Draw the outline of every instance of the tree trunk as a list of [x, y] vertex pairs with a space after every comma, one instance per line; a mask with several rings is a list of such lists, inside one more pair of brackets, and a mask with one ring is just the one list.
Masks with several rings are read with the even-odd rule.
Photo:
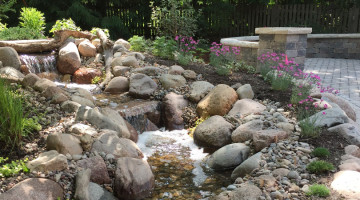
[[71, 36], [75, 38], [86, 38], [90, 40], [94, 39], [96, 36], [88, 32], [84, 32], [68, 30], [59, 30], [54, 32], [55, 37], [54, 39], [46, 40], [33, 40], [11, 41], [0, 41], [0, 47], [11, 47], [15, 49], [18, 53], [35, 53], [46, 52], [51, 51], [60, 47], [65, 41], [67, 39]]

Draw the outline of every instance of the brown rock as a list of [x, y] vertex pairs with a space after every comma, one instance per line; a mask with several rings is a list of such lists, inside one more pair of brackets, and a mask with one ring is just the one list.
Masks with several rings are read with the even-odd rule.
[[27, 87], [33, 87], [34, 84], [39, 80], [40, 80], [40, 76], [39, 78], [36, 74], [30, 73], [31, 74], [27, 74], [24, 78], [22, 82], [22, 86], [23, 84], [25, 87], [29, 86]]
[[130, 137], [129, 139], [136, 143], [138, 140], [138, 133], [137, 131], [129, 122], [125, 121], [127, 127], [130, 133]]
[[253, 142], [256, 151], [259, 151], [266, 147], [267, 147], [272, 143], [276, 143], [279, 141], [288, 137], [288, 133], [286, 131], [275, 129], [267, 129], [269, 130], [265, 130], [257, 131], [253, 136]]
[[112, 73], [113, 73], [115, 77], [120, 76], [127, 76], [130, 72], [131, 68], [130, 67], [120, 66], [113, 66], [112, 69]]
[[108, 84], [104, 91], [112, 94], [119, 93], [123, 93], [129, 91], [129, 80], [125, 77], [120, 76], [113, 78]]
[[100, 77], [102, 76], [102, 72], [99, 69], [89, 68], [82, 67], [77, 70], [76, 71], [73, 75], [73, 82], [80, 84], [91, 84], [93, 79], [94, 78], [98, 76]]
[[188, 101], [183, 98], [183, 95], [178, 95], [172, 92], [171, 92], [164, 97], [164, 115], [165, 127], [170, 130], [179, 130], [184, 129], [184, 121], [182, 117], [183, 112], [186, 106], [187, 107], [188, 105]]
[[67, 42], [61, 47], [60, 48], [59, 52], [59, 56], [57, 60], [57, 68], [60, 73], [65, 74], [73, 74], [80, 67], [81, 63], [80, 56], [78, 50], [76, 46], [73, 42]]
[[86, 39], [80, 43], [78, 47], [79, 52], [82, 56], [89, 57], [95, 57], [97, 52], [96, 51], [96, 47], [87, 39]]
[[83, 150], [80, 144], [80, 140], [74, 136], [70, 135], [71, 134], [52, 133], [46, 138], [47, 148], [49, 150], [55, 150], [65, 155], [65, 154], [69, 153], [71, 155], [77, 155], [82, 154]]
[[45, 152], [40, 154], [38, 158], [27, 163], [27, 167], [32, 171], [39, 171], [43, 172], [59, 170], [60, 171], [65, 169], [68, 167], [67, 158], [63, 154], [59, 154], [56, 150], [50, 150], [52, 151]]
[[60, 88], [55, 86], [55, 87], [53, 86], [51, 86], [47, 88], [40, 94], [44, 97], [48, 99], [52, 99], [55, 95], [62, 93], [65, 94], [65, 92]]
[[94, 182], [101, 185], [102, 184], [110, 184], [111, 182], [111, 180], [108, 173], [106, 165], [102, 157], [100, 156], [95, 156], [93, 157], [77, 161], [77, 166], [78, 166], [85, 169], [91, 169], [91, 174], [90, 178], [91, 182]]

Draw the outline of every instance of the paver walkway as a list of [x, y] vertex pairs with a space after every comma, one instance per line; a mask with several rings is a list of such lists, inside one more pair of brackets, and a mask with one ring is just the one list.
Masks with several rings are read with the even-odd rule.
[[317, 74], [321, 77], [323, 86], [329, 86], [334, 88], [340, 91], [339, 96], [349, 101], [352, 105], [357, 114], [357, 123], [360, 124], [360, 60], [344, 59], [315, 58], [307, 58], [305, 62], [305, 73], [313, 72]]

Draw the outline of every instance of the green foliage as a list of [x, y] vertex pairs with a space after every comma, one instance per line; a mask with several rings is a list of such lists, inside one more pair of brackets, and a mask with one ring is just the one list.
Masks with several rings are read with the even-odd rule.
[[100, 22], [101, 27], [107, 28], [111, 34], [111, 38], [114, 39], [122, 38], [127, 39], [131, 37], [132, 35], [130, 32], [128, 27], [126, 27], [123, 21], [120, 17], [114, 16], [110, 17], [106, 17], [102, 18], [101, 23]]
[[5, 23], [3, 24], [0, 19], [0, 32], [3, 30], [7, 29], [7, 24]]
[[135, 35], [128, 40], [131, 45], [131, 46], [130, 50], [134, 51], [145, 52], [147, 48], [147, 44], [146, 40], [141, 36]]
[[156, 56], [158, 56], [165, 59], [173, 59], [174, 57], [174, 52], [177, 50], [176, 43], [173, 39], [168, 39], [164, 36], [161, 37], [157, 37], [155, 41], [153, 42], [152, 47], [152, 53]]
[[95, 76], [91, 81], [92, 84], [97, 84], [101, 82], [103, 78], [100, 76]]
[[312, 151], [312, 155], [318, 157], [324, 158], [329, 156], [330, 154], [329, 150], [327, 148], [319, 147], [317, 148], [316, 148]]
[[[27, 157], [25, 160], [19, 160], [13, 161], [10, 163], [5, 164], [0, 167], [0, 177], [6, 177], [13, 176], [19, 174], [21, 171], [28, 174], [29, 170], [26, 166], [26, 162], [28, 161]], [[3, 162], [8, 160], [8, 158], [6, 158], [0, 157], [0, 164], [4, 163]]]
[[68, 30], [81, 31], [81, 28], [77, 26], [76, 25], [74, 21], [71, 18], [67, 19], [57, 20], [55, 24], [54, 24], [49, 32], [52, 33], [53, 33], [58, 30]]
[[247, 65], [245, 62], [241, 61], [237, 61], [236, 63], [235, 61], [234, 67], [234, 71], [244, 71], [248, 73], [252, 74], [256, 73], [256, 68], [250, 65]]
[[314, 184], [309, 187], [309, 191], [305, 194], [308, 196], [313, 196], [324, 197], [328, 197], [330, 195], [330, 191], [325, 185], [319, 184]]
[[179, 64], [184, 66], [189, 65], [189, 63], [193, 61], [193, 55], [191, 54], [177, 54], [176, 56], [176, 60]]
[[[177, 34], [178, 35], [194, 36], [198, 28], [197, 22], [199, 17], [201, 16], [201, 9], [196, 12], [192, 5], [192, 0], [184, 0], [180, 1], [174, 0], [161, 0], [160, 6], [155, 6], [153, 1], [150, 5], [152, 9], [151, 20], [152, 18], [152, 23], [149, 24], [150, 27], [156, 28], [159, 34], [160, 35], [174, 38]], [[158, 26], [153, 26], [156, 24]]]
[[320, 160], [318, 161], [314, 161], [307, 165], [307, 170], [312, 173], [318, 174], [326, 172], [333, 170], [334, 170], [334, 166], [330, 163], [325, 161]]
[[28, 135], [35, 131], [36, 132], [40, 131], [41, 129], [42, 131], [42, 126], [40, 125], [38, 121], [40, 119], [36, 118], [25, 118], [24, 121], [24, 125], [23, 130], [26, 135]]
[[266, 75], [266, 77], [269, 81], [270, 79], [272, 89], [277, 90], [284, 91], [290, 88], [293, 84], [292, 85], [293, 80], [292, 76], [284, 72], [280, 72], [273, 70]]
[[193, 135], [198, 125], [199, 125], [203, 122], [209, 118], [210, 117], [201, 118], [203, 117], [199, 118], [195, 121], [195, 122], [194, 126], [190, 128], [189, 129], [189, 134], [192, 138], [193, 136]]
[[15, 12], [15, 9], [12, 8], [17, 1], [18, 0], [1, 0], [0, 3], [0, 19], [2, 18], [6, 19], [9, 17], [4, 13], [9, 12]]
[[304, 119], [299, 123], [299, 127], [301, 128], [301, 137], [308, 138], [314, 138], [319, 137], [321, 130], [321, 128], [316, 126], [315, 125], [316, 120], [311, 120], [309, 117]]
[[4, 30], [0, 31], [0, 40], [21, 40], [38, 39], [45, 38], [45, 36], [37, 31], [32, 29], [27, 28], [15, 27], [11, 27], [7, 29], [2, 29]]
[[38, 32], [43, 34], [43, 32], [45, 28], [45, 18], [43, 13], [34, 8], [29, 7], [29, 8], [24, 7], [24, 8], [21, 9], [19, 20], [20, 20], [20, 26], [24, 28], [27, 28], [32, 29]]
[[95, 35], [97, 35], [97, 30], [99, 30], [99, 29], [103, 31], [108, 38], [110, 37], [109, 30], [107, 29], [102, 29], [97, 27], [93, 27], [90, 32], [91, 33]]
[[217, 74], [224, 76], [226, 75], [230, 75], [232, 73], [233, 65], [229, 64], [225, 64], [223, 65], [219, 65], [215, 66], [215, 70]]

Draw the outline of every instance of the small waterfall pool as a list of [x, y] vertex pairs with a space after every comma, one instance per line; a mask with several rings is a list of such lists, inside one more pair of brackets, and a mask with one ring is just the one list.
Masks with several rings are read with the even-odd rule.
[[46, 53], [44, 54], [23, 54], [19, 55], [20, 57], [21, 62], [28, 68], [29, 72], [39, 74], [39, 73], [48, 72], [46, 73], [56, 72], [56, 58], [54, 54], [50, 53]]

